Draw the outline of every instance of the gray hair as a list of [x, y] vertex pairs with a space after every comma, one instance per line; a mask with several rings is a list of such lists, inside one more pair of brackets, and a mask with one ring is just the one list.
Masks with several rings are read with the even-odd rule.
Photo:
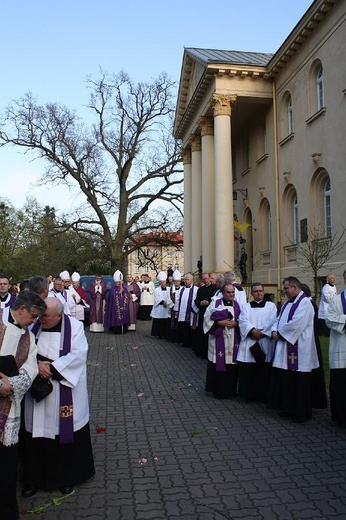
[[20, 309], [23, 305], [29, 313], [35, 310], [41, 315], [46, 311], [46, 304], [38, 294], [32, 291], [23, 291], [18, 294], [12, 308], [15, 311]]
[[231, 271], [229, 271], [224, 274], [225, 281], [234, 282], [236, 278], [235, 274]]
[[35, 275], [29, 278], [29, 290], [34, 292], [38, 294], [40, 294], [47, 290], [49, 286], [49, 282], [45, 276], [37, 275]]

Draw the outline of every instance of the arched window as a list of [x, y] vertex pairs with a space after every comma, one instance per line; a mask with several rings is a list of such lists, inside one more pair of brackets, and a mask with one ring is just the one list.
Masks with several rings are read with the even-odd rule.
[[323, 69], [322, 64], [318, 69], [316, 77], [317, 95], [317, 110], [321, 110], [324, 106], [324, 84], [323, 73]]
[[289, 93], [289, 95], [287, 99], [287, 117], [288, 131], [288, 135], [292, 134], [294, 130], [293, 129], [293, 106], [292, 97]]
[[260, 207], [261, 227], [261, 248], [262, 252], [267, 252], [271, 251], [272, 247], [272, 226], [271, 211], [269, 201], [265, 198], [261, 203]]
[[285, 189], [283, 195], [282, 204], [283, 214], [282, 223], [284, 232], [283, 241], [286, 246], [291, 246], [299, 242], [299, 229], [298, 206], [298, 200], [297, 193], [295, 187], [290, 183]]
[[325, 235], [326, 237], [330, 237], [332, 233], [332, 227], [331, 206], [331, 190], [330, 179], [328, 178], [324, 188], [324, 209]]
[[298, 234], [299, 230], [298, 228], [299, 224], [298, 217], [298, 199], [296, 194], [293, 203], [292, 213], [293, 221], [293, 243], [296, 244], [298, 243]]
[[320, 229], [321, 236], [328, 237], [332, 236], [332, 195], [330, 178], [326, 170], [320, 168], [315, 173], [311, 182], [311, 195], [310, 199], [311, 209], [311, 220], [312, 224], [311, 227]]

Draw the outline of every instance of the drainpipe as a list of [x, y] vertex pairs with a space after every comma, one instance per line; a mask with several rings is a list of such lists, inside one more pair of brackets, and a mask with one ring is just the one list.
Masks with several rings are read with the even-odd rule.
[[281, 244], [280, 221], [280, 195], [279, 191], [280, 187], [279, 182], [279, 173], [278, 144], [278, 129], [277, 114], [276, 91], [276, 85], [275, 78], [273, 78], [272, 86], [273, 104], [274, 126], [274, 158], [275, 180], [275, 188], [276, 210], [276, 221], [277, 263], [277, 288], [279, 292], [281, 288]]

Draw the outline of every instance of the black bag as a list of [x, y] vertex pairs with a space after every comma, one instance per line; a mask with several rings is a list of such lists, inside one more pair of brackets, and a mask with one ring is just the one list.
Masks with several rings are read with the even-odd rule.
[[8, 377], [11, 377], [19, 375], [19, 373], [15, 359], [13, 355], [7, 355], [3, 356], [0, 356], [0, 372], [4, 374]]
[[37, 375], [28, 391], [31, 395], [36, 401], [37, 402], [39, 402], [46, 397], [51, 393], [53, 389], [53, 385], [51, 381], [48, 379], [44, 379], [39, 376], [41, 375]]
[[250, 350], [256, 362], [257, 363], [262, 364], [265, 362], [266, 356], [265, 352], [262, 349], [259, 343], [257, 342], [252, 346], [251, 345]]

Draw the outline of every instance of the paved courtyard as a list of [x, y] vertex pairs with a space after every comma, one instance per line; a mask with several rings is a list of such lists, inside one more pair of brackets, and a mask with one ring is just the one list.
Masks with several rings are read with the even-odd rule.
[[[88, 366], [92, 440], [97, 474], [93, 479], [76, 488], [74, 493], [55, 505], [50, 501], [61, 496], [58, 490], [53, 493], [39, 492], [30, 499], [23, 499], [18, 488], [20, 511], [51, 503], [40, 516], [45, 520], [160, 520], [235, 520], [346, 519], [346, 431], [331, 425], [329, 411], [316, 411], [312, 421], [299, 425], [278, 417], [276, 412], [268, 411], [263, 404], [248, 404], [240, 400], [216, 400], [204, 393], [206, 361], [200, 359], [189, 349], [150, 337], [150, 322], [138, 322], [137, 331], [120, 336], [88, 333], [90, 349]], [[23, 513], [21, 519], [39, 518], [35, 513]]]

